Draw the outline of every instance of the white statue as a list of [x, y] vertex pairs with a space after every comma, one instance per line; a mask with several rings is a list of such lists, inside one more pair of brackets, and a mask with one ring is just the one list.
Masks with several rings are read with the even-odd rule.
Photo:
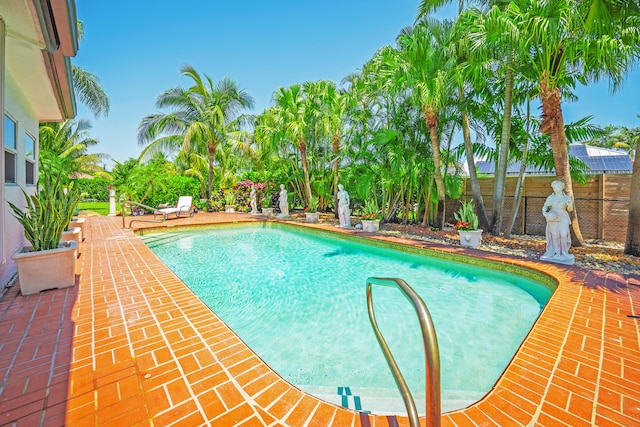
[[350, 198], [348, 192], [344, 190], [343, 184], [339, 184], [338, 187], [339, 190], [337, 194], [338, 200], [338, 214], [340, 223], [340, 227], [345, 228], [350, 228], [350, 209], [349, 211]]
[[546, 236], [547, 244], [545, 254], [539, 259], [560, 263], [572, 265], [576, 262], [574, 255], [568, 253], [571, 244], [570, 227], [571, 221], [568, 212], [573, 211], [573, 202], [569, 196], [564, 192], [565, 184], [559, 180], [555, 180], [551, 183], [554, 193], [547, 197], [543, 207], [542, 212], [547, 222], [546, 231]]
[[280, 216], [288, 216], [289, 214], [288, 198], [287, 191], [285, 188], [284, 184], [281, 184], [280, 187], [281, 190], [279, 194], [279, 205], [281, 213]]
[[250, 199], [251, 213], [253, 214], [257, 214], [259, 213], [257, 207], [257, 195], [256, 191], [255, 186], [252, 186], [250, 193]]

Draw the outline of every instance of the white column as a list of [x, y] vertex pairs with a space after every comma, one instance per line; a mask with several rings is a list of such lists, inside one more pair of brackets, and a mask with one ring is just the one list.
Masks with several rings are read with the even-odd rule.
[[116, 216], [116, 204], [115, 197], [116, 193], [114, 188], [111, 185], [109, 188], [109, 203], [110, 211], [108, 215], [109, 216]]

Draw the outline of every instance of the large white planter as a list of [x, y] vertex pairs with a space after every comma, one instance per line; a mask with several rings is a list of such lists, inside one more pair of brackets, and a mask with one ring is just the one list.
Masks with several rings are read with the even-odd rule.
[[274, 212], [275, 208], [262, 208], [262, 213], [269, 218], [274, 216]]
[[81, 240], [82, 242], [82, 229], [79, 227], [74, 227], [64, 232], [63, 232], [61, 236], [61, 242], [74, 241], [76, 242], [76, 246], [79, 250], [80, 244]]
[[17, 264], [20, 288], [23, 295], [28, 295], [37, 293], [44, 290], [70, 287], [75, 285], [76, 241], [60, 242], [58, 249], [56, 249], [34, 252], [30, 246], [24, 247], [15, 253], [12, 258]]
[[379, 226], [380, 220], [361, 220], [362, 224], [362, 227], [363, 231], [368, 232], [378, 232], [379, 230]]
[[235, 208], [234, 205], [226, 205], [225, 208], [225, 212], [228, 213], [233, 213], [235, 212]]
[[315, 212], [311, 213], [309, 212], [305, 212], [306, 220], [308, 222], [315, 223], [319, 222], [319, 212]]
[[69, 229], [74, 229], [72, 228], [78, 227], [81, 229], [80, 234], [80, 241], [84, 241], [85, 233], [85, 218], [74, 218], [69, 225]]
[[472, 248], [479, 247], [482, 241], [482, 230], [462, 231], [458, 230], [460, 241], [461, 246], [472, 247]]

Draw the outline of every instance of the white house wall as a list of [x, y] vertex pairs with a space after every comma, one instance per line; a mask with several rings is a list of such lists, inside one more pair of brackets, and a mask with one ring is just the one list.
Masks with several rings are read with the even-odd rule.
[[[0, 250], [0, 286], [4, 285], [12, 278], [16, 271], [15, 263], [10, 259], [14, 252], [25, 244], [24, 234], [22, 229], [13, 216], [6, 200], [20, 206], [24, 206], [24, 198], [21, 188], [31, 195], [36, 190], [34, 185], [26, 186], [25, 153], [25, 135], [29, 133], [37, 142], [38, 134], [38, 121], [29, 103], [23, 95], [10, 74], [6, 72], [5, 77], [4, 104], [5, 113], [16, 122], [17, 139], [16, 144], [16, 184], [4, 182], [4, 164], [2, 166], [2, 173], [0, 177], [4, 189], [5, 201], [2, 211], [2, 224], [4, 229], [2, 243]], [[1, 159], [4, 163], [4, 151]]]

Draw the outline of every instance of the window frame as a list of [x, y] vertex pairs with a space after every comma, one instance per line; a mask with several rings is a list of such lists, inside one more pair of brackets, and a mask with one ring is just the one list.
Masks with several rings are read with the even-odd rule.
[[[37, 148], [37, 141], [29, 132], [25, 132], [25, 186], [36, 186], [36, 176], [37, 154], [36, 152]], [[32, 152], [31, 156], [29, 156], [27, 144], [27, 140], [33, 143], [32, 148]], [[29, 172], [29, 165], [31, 165], [31, 170], [32, 176], [30, 177], [28, 176]]]
[[[17, 183], [17, 137], [18, 123], [15, 119], [5, 112], [3, 120], [4, 120], [3, 124], [4, 126], [3, 131], [4, 135], [3, 136], [4, 166], [4, 180], [5, 184], [16, 185]], [[13, 147], [7, 146], [7, 123], [10, 122], [13, 124]], [[7, 173], [11, 169], [7, 167], [7, 154], [11, 154], [13, 157], [13, 175], [12, 179], [7, 179]]]

